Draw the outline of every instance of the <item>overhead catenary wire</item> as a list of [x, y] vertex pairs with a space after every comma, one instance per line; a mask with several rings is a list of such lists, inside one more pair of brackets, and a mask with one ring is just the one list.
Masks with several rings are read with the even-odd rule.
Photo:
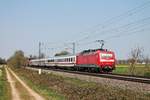
[[[124, 31], [130, 30], [134, 27], [139, 26], [139, 24], [143, 24], [149, 22], [150, 21], [150, 17], [146, 17], [148, 18], [141, 19], [127, 24], [117, 27], [107, 30], [106, 30], [96, 33], [96, 35], [91, 37], [100, 37], [97, 35], [102, 34], [106, 34], [105, 35], [109, 33], [113, 34], [111, 33], [117, 33], [121, 31], [122, 30], [126, 30]], [[101, 37], [103, 36], [101, 35], [100, 35]]]
[[[113, 17], [106, 21], [105, 22], [104, 24], [99, 24], [93, 27], [94, 28], [99, 27], [97, 28], [101, 27], [101, 30], [103, 30], [105, 26], [105, 30], [107, 25], [107, 27], [110, 25], [114, 23], [118, 23], [121, 19], [126, 18], [130, 16], [134, 16], [133, 15], [140, 12], [140, 10], [142, 10], [146, 8], [147, 6], [150, 7], [148, 6], [150, 3], [150, 1], [144, 3], [143, 4], [132, 9], [128, 11], [117, 16]], [[84, 37], [77, 40], [74, 42], [79, 42], [89, 39], [92, 35], [93, 37], [94, 33], [98, 30], [95, 30], [91, 32], [88, 32], [89, 34], [85, 36]], [[84, 33], [83, 31], [82, 33]]]
[[[150, 26], [149, 28], [136, 30], [134, 31], [132, 31], [122, 35], [123, 34], [120, 34], [114, 35], [108, 38], [105, 38], [105, 42], [109, 42], [108, 41], [113, 39], [127, 36], [131, 36], [132, 35], [142, 33], [140, 32], [150, 31]], [[86, 42], [82, 44], [78, 44], [78, 46], [81, 46], [77, 48], [81, 48], [80, 49], [82, 48], [80, 47], [84, 47], [88, 45], [95, 44], [97, 42], [95, 41], [89, 41], [91, 42]]]
[[[144, 26], [148, 26], [150, 23], [150, 17], [148, 17], [146, 18], [132, 22], [128, 24], [118, 27], [108, 30], [103, 31], [102, 33], [105, 34], [111, 32], [115, 33], [111, 35], [101, 39], [106, 40], [110, 39], [109, 40], [113, 37], [113, 38], [119, 35], [120, 35], [120, 38], [122, 34], [124, 37], [124, 34], [130, 33], [130, 32], [138, 30], [136, 29], [140, 30], [138, 29], [142, 30], [140, 28], [144, 29]], [[95, 42], [95, 40], [90, 41], [81, 43], [77, 43], [78, 47], [80, 44], [81, 46], [86, 45], [87, 45], [91, 44]], [[118, 33], [120, 34], [117, 34]]]

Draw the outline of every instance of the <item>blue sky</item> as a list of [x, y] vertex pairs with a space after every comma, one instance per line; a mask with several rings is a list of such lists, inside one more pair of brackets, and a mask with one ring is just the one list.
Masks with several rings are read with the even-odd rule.
[[105, 44], [104, 48], [110, 49], [116, 53], [117, 59], [127, 59], [132, 48], [139, 46], [144, 48], [144, 55], [150, 55], [150, 45], [149, 47], [150, 39], [150, 12], [150, 0], [1, 0], [0, 4], [0, 57], [8, 58], [17, 50], [23, 50], [26, 56], [28, 56], [31, 54], [38, 55], [38, 44], [40, 40], [43, 43], [42, 48], [42, 52], [48, 56], [52, 56], [56, 53], [66, 49], [71, 52], [72, 42], [76, 42], [76, 52], [79, 52], [85, 49], [99, 48], [99, 44], [93, 41], [100, 39], [105, 39]]

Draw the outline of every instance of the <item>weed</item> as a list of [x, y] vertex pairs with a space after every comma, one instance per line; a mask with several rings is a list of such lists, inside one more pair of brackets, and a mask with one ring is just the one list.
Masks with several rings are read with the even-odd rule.
[[4, 68], [5, 67], [1, 68], [0, 67], [1, 72], [0, 79], [0, 100], [10, 100], [11, 96], [10, 86], [8, 82], [7, 83], [6, 74]]

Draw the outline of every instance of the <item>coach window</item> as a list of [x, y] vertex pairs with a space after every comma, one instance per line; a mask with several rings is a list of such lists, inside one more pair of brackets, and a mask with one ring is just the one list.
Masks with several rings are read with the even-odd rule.
[[68, 58], [68, 62], [70, 62], [70, 58]]
[[71, 59], [71, 63], [73, 61], [72, 57]]
[[68, 60], [69, 63], [69, 58], [67, 58]]
[[70, 62], [72, 62], [72, 58], [70, 58]]
[[72, 60], [72, 58], [70, 58], [70, 63]]

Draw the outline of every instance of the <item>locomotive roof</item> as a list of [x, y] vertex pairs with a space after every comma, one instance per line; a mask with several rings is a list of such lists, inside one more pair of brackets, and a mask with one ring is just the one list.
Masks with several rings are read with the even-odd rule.
[[66, 55], [64, 56], [60, 56], [50, 57], [47, 59], [59, 59], [68, 58], [72, 58], [76, 56], [74, 55]]
[[76, 56], [74, 55], [64, 55], [66, 56], [61, 56], [51, 57], [38, 59], [33, 59], [30, 61], [44, 61], [54, 59], [59, 59], [72, 58]]
[[106, 49], [87, 49], [89, 50], [85, 50], [81, 52], [81, 54], [85, 54], [98, 51], [98, 50], [103, 51], [109, 51]]

